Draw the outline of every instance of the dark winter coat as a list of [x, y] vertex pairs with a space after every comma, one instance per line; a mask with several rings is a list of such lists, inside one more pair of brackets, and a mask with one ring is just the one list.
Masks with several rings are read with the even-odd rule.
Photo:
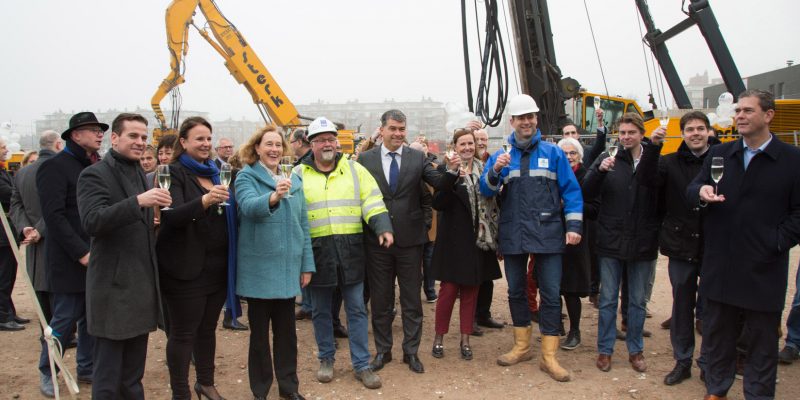
[[[658, 204], [658, 191], [655, 187], [639, 184], [640, 174], [634, 168], [632, 155], [628, 150], [619, 149], [613, 171], [601, 172], [598, 165], [609, 155], [605, 152], [598, 157], [589, 169], [583, 181], [583, 192], [587, 198], [595, 199], [600, 202], [597, 224], [596, 252], [598, 256], [615, 258], [626, 261], [648, 261], [657, 259], [659, 225]], [[646, 137], [642, 142], [643, 149], [638, 169], [650, 164], [652, 169], [657, 168], [658, 158], [661, 146], [652, 145]]]
[[[584, 221], [581, 241], [576, 245], [567, 245], [564, 253], [562, 257], [562, 263], [563, 267], [561, 285], [561, 293], [588, 296], [591, 290], [591, 267], [589, 246], [590, 226], [590, 222], [597, 218], [599, 203], [596, 199], [590, 199], [584, 198], [584, 204], [583, 213]], [[575, 172], [576, 179], [581, 183], [587, 172], [586, 168], [581, 164]]]
[[[660, 197], [660, 206], [663, 217], [659, 234], [659, 244], [661, 253], [668, 257], [699, 264], [702, 256], [702, 248], [701, 211], [698, 204], [689, 205], [685, 198], [686, 189], [689, 184], [700, 171], [708, 151], [698, 157], [693, 154], [686, 144], [682, 142], [677, 151], [660, 158], [657, 172], [650, 169], [651, 164], [640, 166], [639, 173], [643, 176], [642, 183], [659, 187]], [[709, 142], [711, 146], [721, 143], [715, 137], [710, 137]]]
[[784, 307], [788, 281], [789, 250], [800, 241], [800, 149], [785, 143], [774, 136], [764, 151], [754, 156], [745, 171], [743, 143], [742, 139], [712, 147], [699, 174], [686, 189], [688, 204], [699, 204], [699, 191], [702, 185], [713, 185], [710, 174], [712, 157], [724, 157], [724, 173], [718, 188], [719, 193], [725, 196], [725, 202], [708, 204], [704, 209], [703, 224], [704, 238], [703, 266], [700, 282], [700, 294], [711, 300], [751, 310], [766, 312], [780, 312]]
[[45, 243], [47, 278], [50, 291], [54, 293], [80, 293], [85, 291], [87, 267], [78, 261], [89, 252], [89, 237], [82, 227], [77, 202], [76, 188], [80, 173], [92, 163], [86, 154], [85, 150], [70, 140], [67, 140], [65, 149], [42, 164], [36, 173], [36, 182], [43, 218], [48, 231]]
[[[495, 251], [491, 250], [483, 250], [476, 246], [477, 234], [477, 210], [472, 210], [468, 192], [460, 179], [444, 187], [434, 193], [433, 206], [438, 215], [436, 243], [432, 259], [432, 277], [436, 280], [464, 285], [478, 286], [485, 281], [499, 279], [501, 275]], [[445, 173], [445, 165], [439, 167], [440, 173]], [[476, 181], [475, 193], [480, 196]]]
[[130, 161], [111, 151], [102, 161], [85, 169], [79, 179], [77, 188], [78, 204], [84, 229], [91, 237], [91, 254], [87, 272], [86, 291], [86, 312], [89, 333], [94, 336], [117, 340], [128, 339], [156, 330], [159, 315], [159, 298], [157, 265], [155, 253], [155, 238], [153, 226], [153, 209], [139, 207], [137, 196], [146, 190], [145, 176], [138, 161]]

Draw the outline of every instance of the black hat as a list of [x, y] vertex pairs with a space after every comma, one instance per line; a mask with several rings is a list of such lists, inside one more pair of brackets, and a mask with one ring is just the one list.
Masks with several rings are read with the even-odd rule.
[[74, 115], [70, 118], [69, 124], [69, 128], [61, 134], [61, 139], [66, 140], [70, 138], [70, 133], [77, 128], [84, 126], [91, 125], [97, 125], [104, 131], [108, 130], [109, 125], [98, 121], [94, 113], [90, 112], [81, 112]]

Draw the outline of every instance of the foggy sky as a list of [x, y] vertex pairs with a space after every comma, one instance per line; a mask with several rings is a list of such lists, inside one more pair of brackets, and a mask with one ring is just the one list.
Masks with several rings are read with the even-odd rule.
[[[312, 0], [281, 1], [217, 0], [219, 8], [234, 23], [294, 103], [360, 101], [417, 100], [426, 97], [445, 102], [466, 102], [459, 0], [340, 0], [334, 1]], [[54, 111], [74, 112], [86, 110], [149, 108], [150, 98], [170, 68], [163, 17], [168, 1], [75, 0], [71, 1], [40, 0], [18, 1], [3, 0], [0, 9], [4, 18], [0, 28], [0, 121], [13, 121], [18, 133], [29, 134], [34, 120]], [[795, 22], [797, 6], [788, 0], [747, 1], [743, 0], [710, 1], [741, 74], [747, 76], [783, 67], [788, 58], [800, 63], [800, 25]], [[610, 95], [635, 96], [642, 103], [649, 91], [634, 0], [587, 0]], [[181, 86], [184, 110], [210, 111], [213, 119], [237, 118], [260, 119], [247, 91], [235, 82], [209, 44], [192, 28], [189, 35], [189, 53], [186, 59], [186, 83]], [[549, 4], [557, 59], [564, 75], [573, 77], [591, 91], [604, 91], [582, 0], [551, 0]], [[667, 44], [683, 81], [708, 69], [711, 77], [719, 77], [705, 42], [695, 27]], [[664, 31], [684, 18], [680, 0], [650, 0], [650, 6], [657, 26]], [[476, 42], [472, 41], [473, 67], [478, 66]], [[475, 34], [474, 17], [470, 15], [470, 31]], [[161, 104], [166, 111], [171, 107], [167, 97]], [[205, 23], [200, 12], [195, 20]]]

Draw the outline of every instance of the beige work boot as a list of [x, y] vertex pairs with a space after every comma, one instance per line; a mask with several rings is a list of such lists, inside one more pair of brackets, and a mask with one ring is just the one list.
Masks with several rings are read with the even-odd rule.
[[530, 341], [532, 329], [531, 325], [526, 327], [513, 327], [514, 339], [514, 345], [508, 353], [502, 355], [497, 358], [497, 363], [502, 366], [510, 366], [519, 363], [519, 362], [531, 360], [533, 357], [530, 346]]
[[540, 369], [548, 374], [553, 379], [560, 382], [566, 382], [570, 380], [570, 373], [559, 365], [558, 361], [556, 359], [556, 353], [559, 346], [559, 336], [544, 336], [542, 336], [541, 345], [541, 352]]

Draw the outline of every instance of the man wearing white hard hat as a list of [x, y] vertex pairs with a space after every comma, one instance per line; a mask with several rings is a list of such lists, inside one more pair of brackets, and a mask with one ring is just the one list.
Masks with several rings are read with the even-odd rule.
[[577, 244], [581, 241], [583, 206], [581, 190], [564, 152], [555, 145], [541, 140], [541, 133], [537, 128], [537, 114], [539, 110], [534, 99], [523, 93], [511, 99], [507, 106], [513, 131], [503, 149], [496, 151], [488, 160], [479, 187], [484, 196], [499, 196], [502, 202], [499, 218], [498, 249], [503, 255], [508, 286], [509, 305], [513, 322], [514, 345], [511, 351], [497, 358], [499, 365], [511, 365], [533, 358], [530, 343], [532, 329], [526, 291], [527, 261], [530, 253], [535, 256], [535, 266], [541, 298], [539, 327], [542, 335], [540, 368], [557, 381], [569, 381], [570, 373], [558, 364], [555, 354], [559, 346], [559, 335], [561, 327], [560, 285], [562, 270], [562, 254], [567, 244]]
[[383, 246], [391, 246], [393, 239], [392, 225], [377, 184], [370, 173], [359, 164], [344, 158], [341, 153], [337, 153], [337, 130], [335, 124], [323, 116], [310, 123], [307, 137], [311, 145], [312, 155], [303, 158], [294, 171], [302, 178], [316, 270], [308, 286], [311, 296], [312, 318], [320, 365], [317, 375], [318, 382], [325, 383], [333, 381], [335, 347], [331, 308], [334, 291], [339, 287], [344, 302], [349, 331], [349, 346], [355, 377], [371, 390], [381, 387], [381, 380], [369, 365], [368, 332], [368, 321], [363, 296], [365, 269], [366, 264], [362, 220], [372, 229], [365, 234], [376, 236], [375, 240]]

